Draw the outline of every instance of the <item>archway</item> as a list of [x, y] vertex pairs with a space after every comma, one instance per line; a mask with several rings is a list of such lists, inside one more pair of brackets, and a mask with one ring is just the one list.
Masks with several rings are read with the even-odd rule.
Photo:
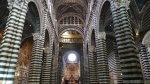
[[[21, 82], [25, 82], [25, 84], [27, 84], [27, 82], [29, 71], [30, 66], [31, 62], [32, 53], [33, 43], [33, 37], [32, 36], [27, 38], [22, 42], [20, 49], [19, 58], [18, 57], [18, 62], [15, 74], [15, 78], [14, 83], [19, 83], [21, 80]], [[18, 78], [24, 78], [19, 80], [18, 79]], [[26, 74], [23, 74], [24, 73]]]
[[[100, 14], [99, 18], [100, 16], [99, 21], [99, 32], [104, 32], [102, 31], [108, 30], [104, 28], [108, 25], [106, 24], [109, 23], [112, 17], [110, 9], [110, 5], [109, 1], [105, 1], [103, 4], [100, 12]], [[109, 29], [109, 31], [110, 31], [110, 30]]]
[[[19, 55], [18, 62], [16, 70], [15, 75], [14, 83], [25, 82], [23, 83], [28, 83], [29, 72], [30, 64], [31, 66], [30, 62], [31, 64], [32, 55], [33, 41], [34, 43], [33, 38], [35, 38], [31, 35], [34, 33], [40, 32], [40, 23], [39, 16], [35, 3], [31, 2], [29, 3], [28, 4], [29, 9], [26, 15], [24, 26], [21, 40], [21, 45]], [[25, 73], [27, 75], [19, 74], [21, 73]]]
[[[99, 32], [105, 32], [106, 35], [105, 36], [103, 39], [103, 44], [107, 46], [104, 46], [104, 50], [105, 54], [102, 54], [106, 56], [105, 60], [107, 60], [108, 65], [105, 66], [108, 67], [108, 73], [107, 71], [109, 78], [110, 82], [114, 84], [122, 83], [120, 74], [121, 72], [120, 61], [118, 60], [120, 60], [118, 56], [117, 50], [115, 34], [114, 29], [113, 19], [112, 14], [110, 7], [110, 3], [109, 1], [105, 1], [102, 6], [101, 12], [100, 13], [99, 28]], [[105, 69], [107, 69], [106, 67]]]
[[[61, 80], [63, 77], [63, 81], [60, 82], [65, 82], [63, 83], [67, 84], [71, 83], [71, 79], [75, 84], [78, 83], [79, 83], [79, 78], [81, 74], [82, 73], [84, 73], [81, 70], [81, 64], [83, 64], [83, 60], [81, 63], [81, 59], [83, 56], [83, 42], [81, 34], [78, 31], [74, 30], [68, 30], [64, 32], [60, 35], [61, 40], [60, 41], [60, 45], [59, 58], [62, 58], [59, 60], [63, 60], [61, 61], [63, 65], [62, 66], [61, 72], [62, 70], [61, 76]], [[72, 55], [71, 58], [73, 58], [73, 55], [74, 55], [76, 59], [72, 61], [68, 59], [69, 54], [71, 54]], [[71, 68], [71, 67], [68, 66], [75, 66]], [[72, 75], [75, 74], [77, 75]], [[67, 73], [68, 71], [68, 75]]]
[[30, 22], [34, 28], [33, 27], [34, 31], [35, 32], [40, 32], [40, 27], [41, 23], [40, 25], [40, 19], [39, 12], [35, 3], [33, 2], [29, 2], [28, 5], [29, 8], [26, 16], [26, 20], [29, 21], [30, 21]]
[[[32, 54], [33, 42], [33, 38], [32, 33], [34, 33], [34, 28], [32, 24], [28, 21], [25, 21], [25, 25], [23, 31], [22, 38], [21, 47], [20, 45], [20, 50], [18, 58], [18, 62], [15, 74], [15, 78], [14, 82], [17, 83], [21, 81], [21, 82], [25, 82], [27, 83], [29, 71], [31, 60]], [[19, 74], [21, 73], [25, 73], [28, 75]], [[23, 78], [19, 80], [18, 79], [18, 78]]]
[[64, 71], [63, 69], [63, 75], [64, 81], [61, 82], [64, 82], [66, 84], [72, 83], [77, 84], [75, 83], [79, 83], [80, 71], [80, 57], [79, 52], [70, 50], [71, 51], [67, 50], [69, 51], [66, 51], [62, 57], [63, 57], [63, 67]]

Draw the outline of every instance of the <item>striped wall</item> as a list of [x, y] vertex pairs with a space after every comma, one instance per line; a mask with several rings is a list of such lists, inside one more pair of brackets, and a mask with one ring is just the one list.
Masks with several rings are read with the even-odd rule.
[[121, 4], [120, 7], [116, 8], [113, 1], [111, 0], [109, 0], [111, 4], [111, 9], [113, 18], [114, 28], [116, 39], [117, 44], [118, 54], [120, 58], [122, 73], [123, 80], [123, 84], [143, 84], [143, 81], [141, 69], [139, 61], [137, 54], [137, 53], [133, 37], [132, 30], [129, 20], [128, 14], [125, 4], [124, 6], [122, 2], [121, 1], [122, 6]]
[[20, 47], [22, 34], [24, 26], [25, 18], [27, 11], [27, 2], [25, 1], [22, 7], [17, 6], [17, 4], [15, 4], [16, 6], [13, 5], [12, 9], [10, 9], [10, 11], [6, 25], [4, 36], [2, 40], [2, 42], [0, 48], [0, 84], [13, 84], [14, 76], [16, 68], [16, 66], [18, 58], [19, 49]]

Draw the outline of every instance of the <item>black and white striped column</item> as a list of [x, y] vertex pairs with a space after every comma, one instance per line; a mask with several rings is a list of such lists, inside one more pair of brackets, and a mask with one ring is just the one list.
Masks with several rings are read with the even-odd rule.
[[52, 49], [53, 45], [51, 41], [50, 44], [51, 45], [47, 48], [49, 48], [47, 52], [47, 54], [46, 52], [44, 58], [43, 62], [43, 66], [42, 70], [43, 68], [42, 73], [42, 81], [41, 79], [42, 83], [43, 84], [50, 84], [51, 75], [50, 77], [51, 74], [50, 71], [51, 73], [51, 68], [52, 68], [51, 64], [52, 60]]
[[43, 60], [42, 62], [43, 56], [43, 51], [44, 47], [43, 49], [44, 42], [43, 35], [42, 35], [39, 33], [34, 33], [33, 36], [34, 40], [33, 49], [32, 53], [33, 52], [31, 60], [30, 70], [29, 71], [29, 75], [28, 84], [39, 84], [40, 82], [41, 72], [42, 68], [42, 64]]
[[[110, 84], [110, 79], [108, 65], [108, 59], [106, 49], [106, 44], [105, 40], [106, 40], [105, 36], [106, 36], [105, 32], [100, 32], [96, 33], [95, 39], [96, 41], [96, 47], [97, 61], [98, 76], [99, 83], [102, 84]], [[97, 32], [96, 30], [95, 32]]]
[[[54, 33], [52, 33], [52, 38], [51, 36], [52, 40], [51, 42], [52, 42], [51, 48], [52, 48], [51, 52], [52, 51], [51, 66], [50, 79], [50, 84], [57, 84], [58, 83], [57, 78], [58, 73], [57, 75], [58, 72], [58, 56], [59, 58], [58, 54], [59, 54], [58, 52], [57, 54], [55, 53], [59, 51], [59, 45], [55, 46], [54, 39]], [[52, 31], [54, 31], [53, 29]], [[57, 44], [57, 43], [56, 42], [56, 44]]]
[[[54, 53], [51, 53], [51, 57], [50, 56], [51, 64], [50, 65], [51, 66], [51, 69], [50, 69], [50, 80], [49, 81], [50, 81], [50, 84], [53, 84], [54, 81], [56, 76], [54, 72], [54, 63], [53, 62], [54, 62], [54, 57], [55, 57], [55, 55], [53, 55]], [[50, 50], [51, 52], [55, 52], [53, 50], [55, 50], [53, 49], [54, 47], [53, 46], [55, 46], [55, 45], [53, 45], [53, 40], [51, 40], [51, 43], [50, 43], [51, 45], [50, 45], [51, 46], [51, 50]], [[53, 38], [52, 38], [53, 39]]]
[[114, 46], [114, 51], [115, 57], [114, 57], [116, 65], [115, 72], [117, 76], [117, 82], [118, 84], [122, 84], [123, 83], [122, 78], [121, 65], [120, 60], [120, 56], [119, 58], [117, 47], [116, 42], [113, 42]]
[[[81, 71], [81, 74], [83, 74], [83, 80], [82, 80], [84, 84], [90, 84], [90, 77], [89, 77], [89, 63], [88, 63], [89, 59], [88, 59], [89, 56], [88, 54], [89, 54], [89, 51], [88, 51], [88, 46], [85, 46], [85, 44], [83, 44], [84, 49], [83, 50], [84, 50], [84, 54], [83, 55], [84, 55], [84, 71]], [[80, 59], [80, 61], [83, 61]], [[83, 67], [80, 67], [83, 68]], [[83, 65], [82, 66], [83, 66]], [[83, 80], [84, 80], [84, 81]]]
[[145, 81], [145, 82], [146, 84], [149, 84], [147, 83], [146, 82], [148, 82], [146, 81], [150, 79], [150, 65], [149, 58], [148, 53], [149, 55], [148, 50], [146, 46], [142, 44], [138, 44], [139, 50], [140, 48], [140, 53], [138, 54], [140, 54], [139, 58], [140, 56], [141, 67], [142, 65], [143, 74]]
[[96, 66], [97, 68], [96, 64], [96, 60], [97, 61], [94, 56], [96, 56], [95, 53], [94, 55], [92, 50], [89, 51], [89, 57], [88, 55], [89, 59], [88, 57], [89, 61], [89, 64], [88, 62], [89, 66], [89, 76], [90, 82], [89, 80], [90, 84], [98, 84], [97, 73]]
[[[47, 38], [49, 39], [45, 39], [43, 38], [45, 41], [50, 40], [50, 43], [46, 44], [50, 46], [45, 46], [45, 50], [43, 50], [47, 52], [44, 52], [44, 55], [42, 67], [42, 73], [41, 71], [42, 75], [41, 82], [43, 84], [49, 84], [50, 82], [50, 73], [51, 67], [52, 53], [52, 44], [51, 39]], [[46, 37], [45, 35], [47, 35], [45, 33], [47, 25], [47, 11], [45, 7], [44, 16], [44, 25], [42, 31], [42, 35]]]
[[120, 1], [118, 5], [117, 3], [118, 6], [114, 5], [114, 2], [110, 0], [109, 0], [111, 3], [111, 8], [113, 19], [115, 32], [116, 36], [116, 40], [117, 44], [118, 54], [120, 58], [122, 73], [123, 80], [123, 84], [143, 84], [143, 79], [140, 65], [139, 60], [137, 55], [137, 51], [135, 45], [133, 37], [132, 30], [129, 19], [128, 14], [126, 7], [128, 5], [128, 1]]
[[57, 61], [56, 55], [53, 55], [51, 66], [52, 66], [51, 73], [51, 79], [50, 77], [51, 81], [51, 84], [53, 84], [57, 83], [57, 73], [58, 69], [57, 71], [58, 67], [57, 68], [58, 64], [57, 66], [58, 59]]
[[[17, 1], [10, 5], [11, 6], [12, 6], [10, 10], [10, 11], [6, 25], [6, 27], [3, 39], [2, 38], [2, 42], [0, 48], [0, 84], [13, 84], [14, 76], [17, 63], [19, 50], [21, 42], [22, 34], [24, 26], [25, 19], [27, 11], [27, 2], [21, 2]], [[22, 3], [22, 5], [17, 4], [20, 3]]]
[[58, 56], [58, 64], [57, 68], [58, 66], [57, 71], [57, 84], [61, 84], [62, 76], [61, 77], [62, 71], [61, 71], [63, 68], [63, 56]]
[[98, 25], [97, 16], [96, 10], [94, 10], [93, 14], [93, 18], [94, 22], [93, 20], [94, 24], [93, 22], [94, 27], [95, 37], [96, 51], [97, 59], [96, 57], [97, 61], [97, 71], [98, 79], [98, 83], [103, 84], [110, 84], [110, 78], [109, 73], [108, 60], [106, 48], [106, 40], [105, 42], [106, 38], [106, 33], [104, 32], [98, 32], [97, 29], [98, 29], [97, 26]]

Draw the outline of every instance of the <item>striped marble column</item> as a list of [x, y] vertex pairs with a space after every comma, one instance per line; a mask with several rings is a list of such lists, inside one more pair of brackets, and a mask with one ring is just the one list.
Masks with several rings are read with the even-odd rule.
[[53, 46], [52, 42], [50, 42], [50, 46], [47, 52], [47, 54], [46, 52], [44, 58], [43, 62], [43, 66], [42, 70], [43, 68], [42, 73], [42, 81], [41, 79], [42, 83], [43, 84], [50, 84], [51, 75], [50, 71], [51, 73], [51, 67], [52, 69], [51, 65], [52, 59], [52, 46]]
[[[108, 67], [108, 60], [107, 57], [108, 59], [106, 49], [106, 44], [105, 40], [106, 40], [105, 36], [106, 36], [105, 32], [98, 32], [95, 37], [96, 44], [96, 48], [97, 60], [98, 76], [98, 79], [100, 84], [110, 84], [109, 70]], [[95, 32], [97, 32], [96, 29]]]
[[85, 75], [87, 73], [81, 73], [85, 71], [84, 64], [84, 60], [83, 56], [80, 56], [80, 72], [81, 76], [80, 74], [80, 80], [81, 84], [84, 84], [86, 76], [85, 78]]
[[[42, 67], [42, 77], [41, 75], [42, 79], [41, 77], [41, 83], [44, 84], [49, 84], [50, 82], [50, 73], [51, 67], [52, 53], [52, 42], [50, 42], [53, 40], [49, 39], [50, 41], [48, 44], [50, 46], [45, 46], [45, 51], [47, 52], [44, 52], [44, 55]], [[47, 10], [45, 10], [44, 13], [44, 25], [42, 31], [42, 35], [45, 36], [45, 33], [47, 25]], [[48, 40], [48, 39], [43, 38], [45, 41]]]
[[89, 59], [88, 57], [89, 61], [89, 76], [90, 82], [89, 80], [90, 84], [98, 84], [97, 73], [96, 69], [96, 65], [95, 61], [96, 61], [94, 58], [93, 51], [89, 51], [89, 57], [88, 55]]
[[42, 80], [42, 84], [49, 84], [51, 79], [51, 72], [50, 74], [51, 70], [52, 66], [51, 67], [52, 59], [52, 47], [53, 45], [50, 41], [50, 48], [48, 52], [45, 56], [44, 58], [43, 69]]
[[51, 51], [50, 49], [51, 55], [50, 60], [51, 62], [50, 67], [51, 65], [50, 72], [50, 81], [49, 79], [50, 83], [51, 84], [57, 84], [57, 79], [56, 81], [57, 74], [56, 76], [57, 71], [57, 67], [56, 62], [59, 61], [55, 59], [57, 59], [55, 53], [56, 48], [55, 50], [56, 45], [55, 47], [53, 40], [54, 42], [54, 34], [52, 34], [50, 45], [51, 47]]
[[55, 82], [55, 78], [54, 65], [54, 59], [55, 55], [52, 55], [51, 67], [50, 78], [50, 84], [53, 84]]
[[61, 84], [62, 76], [61, 77], [62, 71], [61, 71], [63, 68], [63, 56], [58, 56], [58, 63], [57, 76], [57, 84]]
[[[22, 34], [24, 26], [25, 18], [27, 11], [27, 3], [26, 1], [24, 2], [15, 1], [14, 3], [10, 5], [11, 7], [8, 19], [6, 25], [6, 27], [3, 39], [2, 38], [2, 42], [0, 48], [0, 84], [13, 84], [14, 76], [17, 63], [19, 50], [20, 47]], [[22, 4], [23, 5], [18, 5], [18, 3]]]
[[123, 83], [122, 79], [122, 75], [121, 68], [120, 58], [118, 54], [117, 46], [116, 42], [113, 42], [114, 46], [115, 59], [116, 63], [115, 61], [116, 65], [116, 67], [115, 72], [117, 76], [117, 82], [118, 84], [122, 84]]
[[98, 75], [97, 68], [98, 70], [97, 65], [97, 55], [95, 50], [93, 53], [94, 66], [95, 71], [94, 69], [95, 79], [95, 83], [93, 83], [93, 84], [97, 83], [95, 84], [99, 84], [98, 77]]
[[89, 55], [87, 54], [82, 54], [86, 56], [86, 59], [84, 56], [85, 61], [84, 66], [84, 71], [82, 72], [81, 70], [81, 74], [83, 74], [84, 78], [82, 79], [84, 79], [83, 83], [86, 84], [90, 84], [90, 80], [89, 71], [90, 73], [89, 66], [89, 62], [88, 64], [89, 58], [88, 60]]
[[[135, 45], [133, 37], [132, 30], [129, 19], [127, 9], [126, 9], [129, 4], [128, 1], [124, 0], [125, 1], [120, 1], [119, 4], [112, 5], [115, 3], [112, 0], [111, 3], [111, 8], [113, 19], [115, 30], [117, 44], [118, 54], [120, 58], [122, 73], [123, 80], [123, 84], [143, 84], [143, 79], [140, 65], [139, 60], [137, 55], [137, 51]], [[119, 15], [119, 19], [118, 17]]]
[[57, 68], [58, 64], [57, 66], [57, 60], [56, 55], [53, 55], [52, 62], [54, 63], [51, 63], [52, 68], [51, 71], [51, 79], [50, 77], [51, 81], [51, 84], [53, 84], [57, 83], [57, 72], [58, 66]]
[[89, 72], [90, 72], [89, 68], [89, 64], [87, 65], [83, 65], [85, 66], [84, 70], [85, 71], [80, 73], [82, 74], [83, 72], [84, 76], [84, 80], [83, 83], [86, 84], [90, 84], [90, 79]]
[[43, 46], [44, 44], [43, 35], [42, 35], [39, 33], [34, 33], [33, 36], [34, 42], [33, 47], [33, 51], [31, 52], [33, 52], [31, 60], [30, 70], [29, 71], [29, 75], [28, 84], [40, 84], [40, 80], [42, 67], [42, 64], [43, 60], [42, 62], [43, 56]]
[[119, 39], [122, 39], [123, 33], [122, 34], [122, 29], [120, 28], [121, 24], [121, 22], [120, 18], [121, 18], [119, 14], [119, 10], [118, 12], [119, 9], [115, 7], [114, 2], [111, 0], [109, 0], [111, 4], [111, 7], [110, 8], [112, 12], [113, 21], [114, 25], [114, 28], [116, 40], [118, 42], [114, 42], [114, 48], [116, 61], [116, 65], [117, 69], [116, 68], [117, 72], [116, 70], [118, 81], [117, 80], [118, 84], [122, 84], [123, 82], [122, 75], [122, 71], [120, 71], [121, 67], [120, 59], [120, 55], [118, 55], [118, 49], [116, 48], [118, 48], [117, 44], [120, 43], [122, 43], [122, 40]]
[[142, 44], [139, 44], [137, 45], [140, 50], [139, 56], [140, 60], [143, 73], [143, 77], [145, 81], [144, 80], [145, 84], [148, 84], [148, 80], [150, 79], [150, 69], [149, 71], [150, 67], [149, 56], [148, 57], [148, 53], [149, 55], [148, 50], [146, 46]]

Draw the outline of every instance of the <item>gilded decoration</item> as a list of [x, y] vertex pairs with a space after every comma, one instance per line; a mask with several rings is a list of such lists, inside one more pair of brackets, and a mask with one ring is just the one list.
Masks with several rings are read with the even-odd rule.
[[32, 54], [31, 50], [32, 51], [33, 42], [32, 39], [27, 39], [29, 40], [26, 40], [23, 44], [20, 49], [19, 60], [18, 61], [20, 66], [24, 66], [29, 67], [31, 59]]

